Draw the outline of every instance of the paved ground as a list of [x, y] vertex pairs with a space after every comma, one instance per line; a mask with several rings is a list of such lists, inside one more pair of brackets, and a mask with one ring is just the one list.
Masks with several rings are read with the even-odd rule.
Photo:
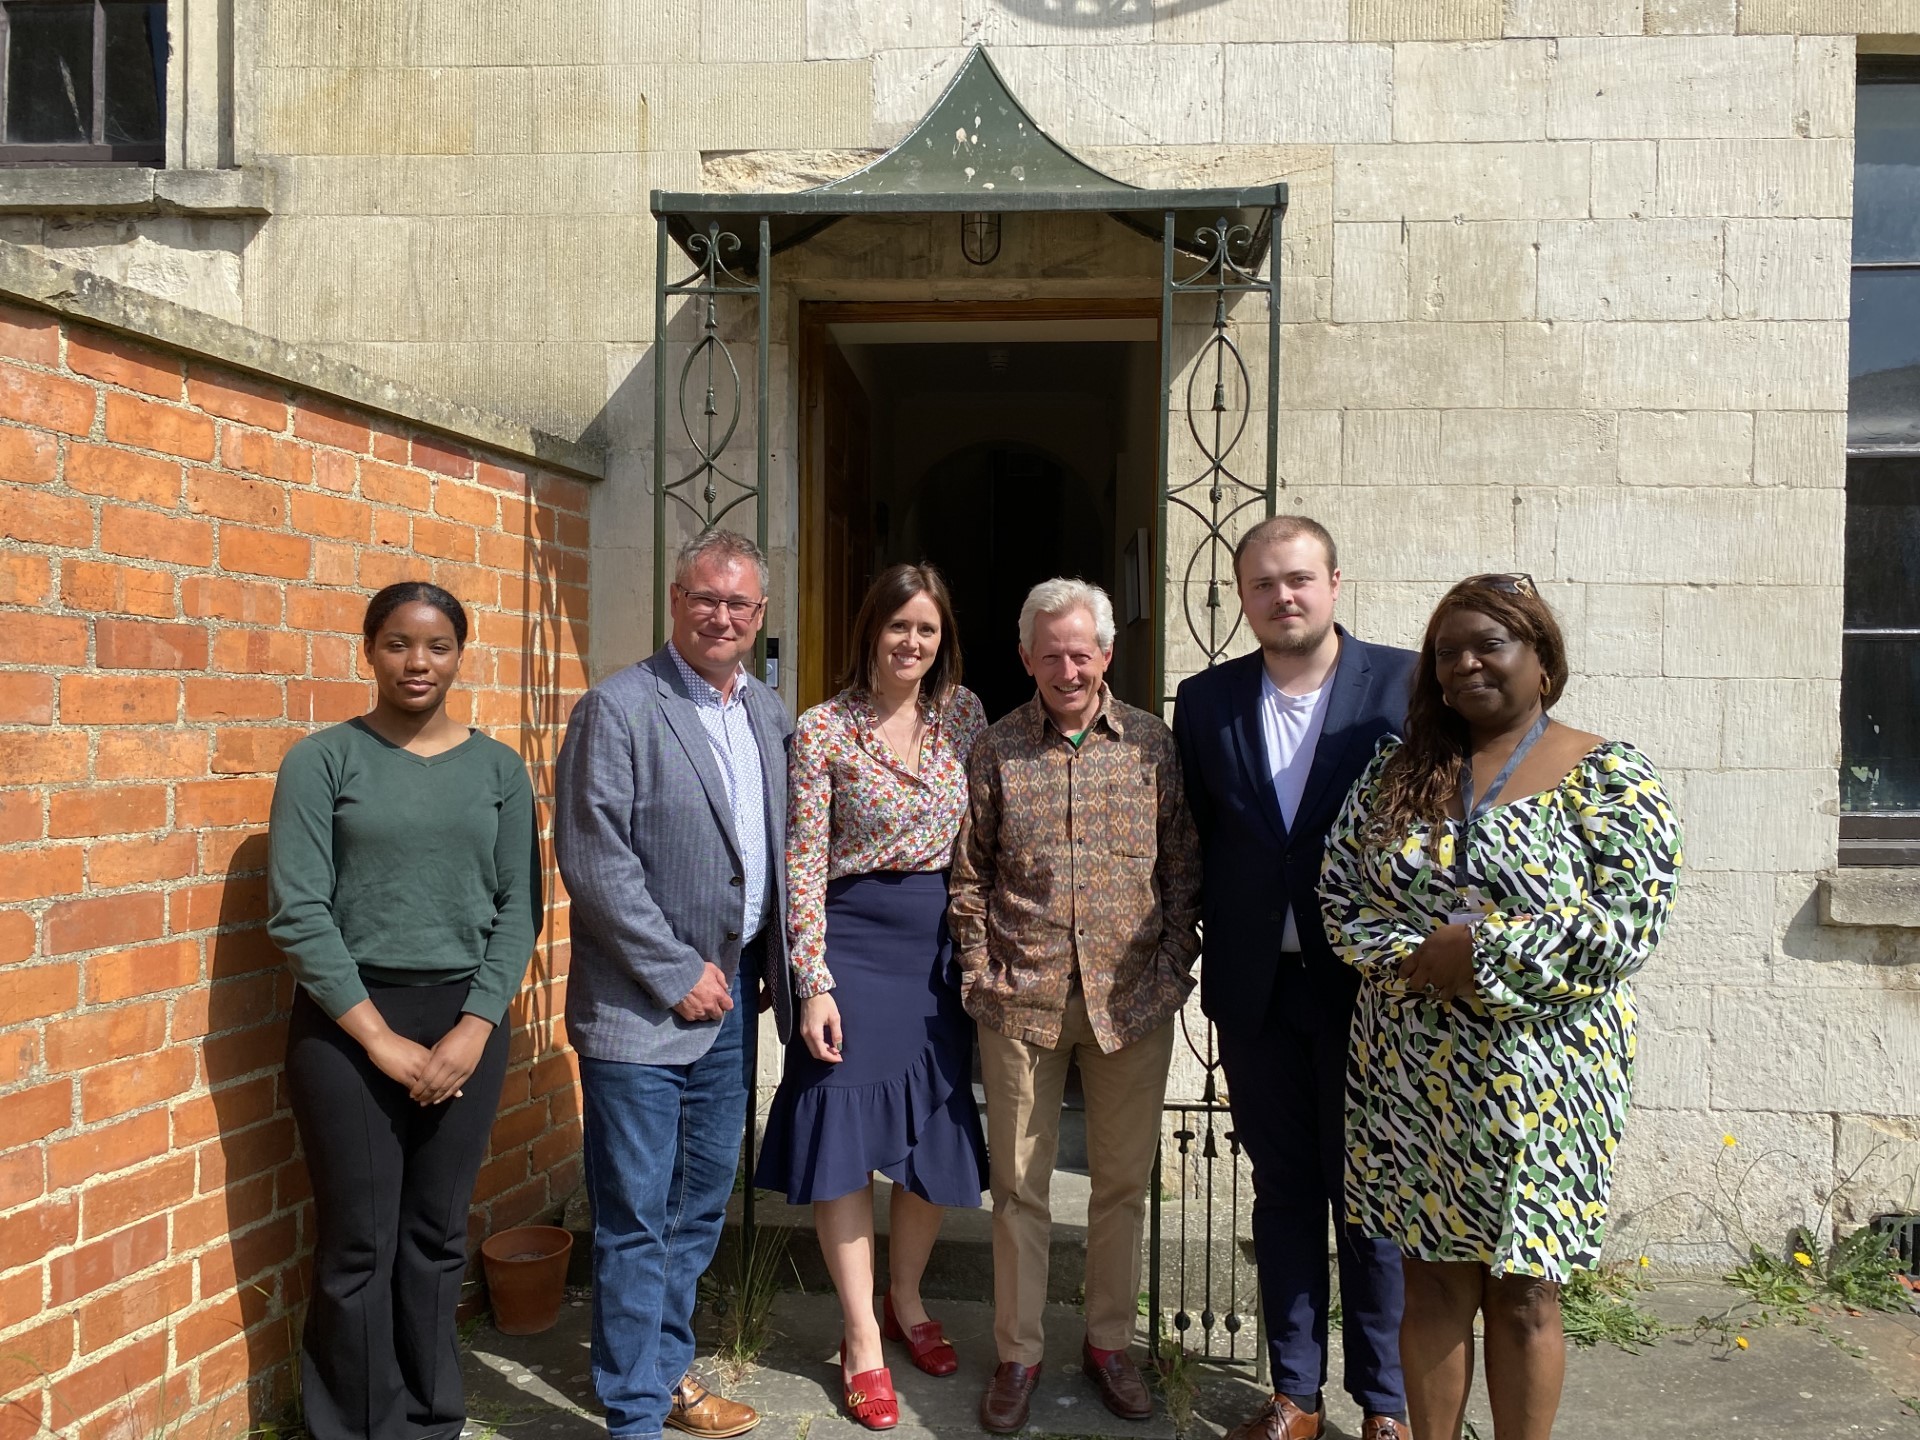
[[[1631, 1355], [1609, 1347], [1573, 1351], [1557, 1435], [1563, 1440], [1612, 1440], [1643, 1435], [1681, 1437], [1920, 1437], [1920, 1415], [1899, 1397], [1920, 1397], [1920, 1317], [1871, 1315], [1834, 1320], [1836, 1336], [1867, 1353], [1857, 1357], [1809, 1329], [1783, 1325], [1752, 1329], [1744, 1352], [1687, 1334], [1669, 1335], [1648, 1351]], [[587, 1374], [588, 1312], [584, 1295], [575, 1296], [552, 1331], [534, 1337], [506, 1338], [484, 1323], [473, 1335], [466, 1366], [473, 1438], [495, 1431], [514, 1440], [591, 1440], [605, 1434]], [[761, 1409], [757, 1440], [855, 1440], [862, 1432], [838, 1414], [833, 1350], [838, 1338], [838, 1312], [828, 1295], [787, 1293], [775, 1303], [773, 1340], [753, 1370], [728, 1382], [705, 1366], [718, 1388]], [[990, 1309], [983, 1302], [947, 1300], [934, 1307], [962, 1356], [959, 1375], [937, 1381], [910, 1368], [901, 1350], [893, 1374], [903, 1402], [900, 1438], [979, 1434], [973, 1410], [991, 1367]], [[1163, 1405], [1149, 1422], [1130, 1424], [1110, 1417], [1077, 1371], [1078, 1328], [1073, 1310], [1055, 1306], [1049, 1317], [1049, 1358], [1033, 1413], [1032, 1434], [1171, 1440], [1177, 1432]], [[1188, 1435], [1215, 1437], [1259, 1403], [1261, 1392], [1243, 1375], [1204, 1370]], [[1720, 1287], [1675, 1281], [1658, 1284], [1644, 1301], [1660, 1317], [1679, 1326], [1728, 1307], [1741, 1297]], [[1344, 1396], [1332, 1394], [1330, 1432], [1343, 1438], [1355, 1435], [1359, 1418]], [[1484, 1440], [1493, 1434], [1481, 1394], [1470, 1415]]]

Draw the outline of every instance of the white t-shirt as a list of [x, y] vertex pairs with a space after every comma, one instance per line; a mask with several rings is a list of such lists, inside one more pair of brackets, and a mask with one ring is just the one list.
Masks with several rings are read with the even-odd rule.
[[[1267, 766], [1283, 820], [1291, 831], [1306, 787], [1317, 744], [1324, 725], [1328, 687], [1324, 682], [1320, 688], [1300, 695], [1288, 695], [1276, 686], [1269, 675], [1262, 675], [1261, 725]], [[1291, 904], [1285, 918], [1281, 947], [1284, 953], [1297, 953], [1301, 947]]]

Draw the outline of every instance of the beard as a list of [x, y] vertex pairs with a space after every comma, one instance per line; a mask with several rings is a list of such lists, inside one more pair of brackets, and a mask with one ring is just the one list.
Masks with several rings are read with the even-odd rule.
[[1297, 656], [1311, 653], [1323, 643], [1333, 627], [1333, 620], [1330, 615], [1327, 620], [1317, 627], [1302, 631], [1297, 638], [1279, 637], [1274, 638], [1260, 637], [1262, 651], [1277, 655]]

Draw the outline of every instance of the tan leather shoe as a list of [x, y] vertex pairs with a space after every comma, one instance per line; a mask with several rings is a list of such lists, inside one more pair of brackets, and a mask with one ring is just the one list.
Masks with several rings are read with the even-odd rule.
[[997, 1368], [980, 1402], [979, 1417], [983, 1429], [995, 1434], [1012, 1434], [1023, 1428], [1029, 1418], [1030, 1399], [1039, 1381], [1040, 1365], [1028, 1366], [1013, 1362], [1002, 1362]]
[[1325, 1411], [1324, 1403], [1312, 1414], [1303, 1411], [1284, 1395], [1275, 1394], [1263, 1409], [1230, 1431], [1226, 1440], [1319, 1440], [1324, 1427]]
[[1411, 1431], [1406, 1424], [1386, 1415], [1369, 1415], [1364, 1418], [1359, 1440], [1411, 1440]]
[[750, 1406], [713, 1394], [688, 1371], [674, 1389], [672, 1406], [665, 1420], [668, 1426], [705, 1440], [723, 1440], [749, 1432], [759, 1423], [760, 1417]]

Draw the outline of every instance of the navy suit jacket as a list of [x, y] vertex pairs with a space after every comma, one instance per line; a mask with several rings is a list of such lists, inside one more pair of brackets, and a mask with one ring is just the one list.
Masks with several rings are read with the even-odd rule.
[[[1317, 889], [1326, 835], [1350, 789], [1385, 735], [1401, 733], [1416, 656], [1412, 651], [1360, 642], [1341, 629], [1341, 654], [1328, 682], [1333, 688], [1294, 826], [1285, 826], [1267, 768], [1260, 719], [1263, 656], [1258, 650], [1194, 675], [1179, 685], [1173, 728], [1183, 766], [1188, 802], [1198, 829], [1203, 854], [1202, 1010], [1220, 1028], [1250, 1033], [1262, 1027], [1278, 990], [1290, 1004], [1310, 1006], [1317, 1020], [1344, 1024], [1358, 991], [1358, 974], [1337, 959], [1325, 935]], [[1292, 905], [1301, 945], [1300, 958], [1281, 955], [1286, 906]]]

